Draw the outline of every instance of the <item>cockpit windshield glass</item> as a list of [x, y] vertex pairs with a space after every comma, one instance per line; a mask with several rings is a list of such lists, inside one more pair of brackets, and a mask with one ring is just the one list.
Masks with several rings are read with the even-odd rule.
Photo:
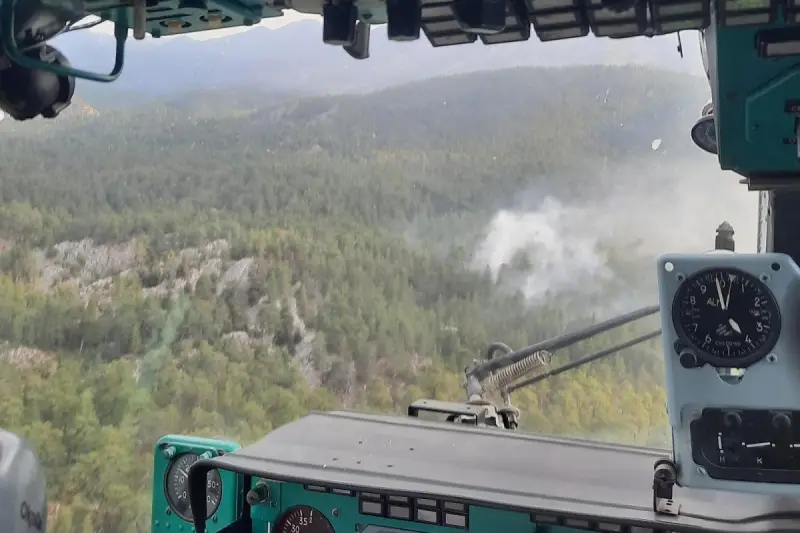
[[[0, 427], [29, 438], [46, 467], [49, 532], [151, 533], [153, 511], [184, 520], [189, 514], [188, 475], [203, 451], [158, 447], [158, 457], [174, 462], [168, 478], [154, 478], [153, 448], [163, 435], [190, 435], [248, 444], [312, 411], [350, 410], [407, 416], [409, 406], [422, 399], [459, 404], [463, 412], [420, 414], [472, 426], [514, 420], [516, 431], [669, 449], [664, 367], [657, 312], [563, 348], [549, 346], [508, 374], [499, 369], [480, 376], [484, 397], [502, 412], [491, 415], [462, 407], [475, 393], [464, 372], [498, 343], [493, 358], [657, 304], [655, 259], [664, 252], [712, 250], [715, 229], [725, 219], [736, 229], [737, 252], [755, 250], [757, 199], [720, 171], [717, 159], [697, 149], [688, 134], [708, 96], [705, 47], [687, 38], [680, 58], [673, 37], [510, 42], [433, 47], [426, 37], [414, 42], [389, 42], [385, 25], [371, 27], [371, 58], [359, 61], [360, 50], [325, 43], [319, 16], [288, 13], [252, 26], [170, 37], [184, 26], [177, 20], [160, 18], [161, 39], [129, 40], [125, 73], [113, 84], [78, 81], [71, 105], [56, 120], [0, 121]], [[51, 40], [74, 65], [102, 71], [101, 51], [113, 50], [113, 27], [103, 24]], [[226, 474], [209, 473], [209, 514], [226, 508]], [[536, 377], [621, 344], [620, 351], [546, 378]], [[204, 24], [227, 24], [225, 16], [208, 12]], [[156, 509], [150, 495], [160, 489], [168, 495]], [[474, 39], [492, 41], [510, 35], [487, 32]], [[147, 2], [148, 17], [162, 16]]]

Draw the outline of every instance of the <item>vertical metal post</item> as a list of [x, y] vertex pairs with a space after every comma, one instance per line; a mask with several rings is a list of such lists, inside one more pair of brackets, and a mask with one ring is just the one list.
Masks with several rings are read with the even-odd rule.
[[788, 189], [771, 190], [767, 196], [767, 205], [764, 219], [766, 244], [765, 251], [770, 252], [783, 253], [789, 255], [796, 263], [800, 264], [800, 190]]

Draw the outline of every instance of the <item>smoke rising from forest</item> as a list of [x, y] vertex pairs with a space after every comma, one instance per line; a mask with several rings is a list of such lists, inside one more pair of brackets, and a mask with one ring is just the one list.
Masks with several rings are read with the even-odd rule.
[[644, 161], [627, 161], [616, 166], [609, 165], [599, 178], [610, 185], [607, 193], [590, 201], [580, 202], [544, 193], [541, 189], [528, 191], [517, 205], [499, 211], [489, 223], [483, 240], [475, 250], [473, 259], [475, 268], [488, 269], [497, 277], [506, 266], [523, 264], [524, 274], [510, 277], [515, 285], [534, 304], [556, 293], [592, 294], [613, 293], [614, 302], [605, 302], [595, 313], [621, 312], [656, 302], [654, 261], [661, 254], [671, 252], [703, 252], [713, 248], [716, 227], [726, 219], [734, 226], [737, 251], [752, 252], [756, 251], [758, 195], [738, 183], [739, 175], [720, 171], [715, 157], [705, 154], [677, 157], [665, 151], [663, 146]]

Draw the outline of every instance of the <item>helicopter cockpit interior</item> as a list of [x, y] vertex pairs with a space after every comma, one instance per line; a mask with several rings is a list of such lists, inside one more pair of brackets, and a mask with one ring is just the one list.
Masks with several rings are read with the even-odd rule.
[[[736, 254], [730, 228], [719, 227], [715, 254], [669, 253], [658, 260], [659, 304], [594, 327], [516, 351], [498, 342], [466, 372], [464, 403], [417, 400], [404, 416], [380, 416], [346, 412], [312, 413], [246, 446], [227, 440], [168, 434], [154, 445], [152, 532], [331, 533], [486, 533], [500, 529], [509, 533], [779, 532], [800, 531], [800, 335], [791, 325], [800, 321], [800, 197], [800, 4], [795, 0], [217, 0], [0, 0], [0, 107], [14, 119], [54, 118], [70, 103], [77, 79], [112, 83], [122, 71], [129, 33], [135, 40], [250, 25], [292, 10], [322, 16], [320, 46], [339, 46], [356, 61], [369, 59], [370, 26], [386, 23], [390, 40], [407, 41], [425, 37], [432, 47], [496, 45], [515, 41], [650, 37], [675, 33], [698, 31], [711, 95], [696, 124], [686, 126], [694, 141], [761, 198], [764, 239], [757, 254]], [[660, 312], [661, 330], [585, 358], [582, 364], [660, 335], [662, 344], [673, 449], [654, 450], [516, 433], [520, 414], [510, 401], [512, 391], [575, 366], [548, 369], [551, 353], [583, 337]], [[87, 15], [115, 24], [116, 64], [108, 74], [78, 70], [48, 42], [60, 33], [88, 28]], [[489, 401], [489, 392], [502, 395], [501, 406]]]

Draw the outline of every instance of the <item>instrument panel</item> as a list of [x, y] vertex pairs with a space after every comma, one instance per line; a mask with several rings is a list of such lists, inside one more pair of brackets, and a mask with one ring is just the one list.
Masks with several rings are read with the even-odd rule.
[[[245, 501], [249, 504], [253, 532], [276, 533], [336, 533], [344, 531], [362, 533], [438, 533], [476, 531], [482, 533], [498, 527], [510, 533], [533, 532], [535, 523], [530, 513], [512, 513], [499, 509], [482, 509], [454, 501], [365, 492], [314, 485], [282, 482], [254, 477], [250, 479], [250, 489], [244, 492], [244, 476], [214, 469], [207, 474], [206, 503], [207, 530], [212, 533], [221, 532], [242, 515], [237, 508]], [[163, 531], [194, 531], [191, 512], [188, 502], [188, 472], [193, 464], [202, 458], [217, 457], [241, 448], [237, 443], [184, 436], [164, 436], [157, 444], [155, 454], [152, 532]], [[618, 528], [597, 528], [583, 520], [560, 520], [555, 517], [542, 515], [537, 518], [550, 525], [562, 524], [558, 533], [570, 533], [589, 530], [619, 532]]]
[[[249, 506], [253, 532], [274, 533], [334, 533], [345, 532], [368, 533], [445, 533], [472, 532], [483, 533], [499, 529], [511, 533], [530, 533], [537, 531], [536, 520], [543, 526], [558, 526], [558, 533], [577, 533], [583, 531], [606, 531], [610, 533], [621, 533], [626, 530], [611, 524], [602, 524], [541, 514], [535, 516], [530, 513], [478, 507], [461, 502], [426, 497], [420, 498], [375, 492], [365, 492], [315, 485], [283, 482], [251, 476], [248, 492], [243, 490], [245, 477], [214, 469], [207, 474], [206, 501], [207, 531], [214, 533], [223, 531], [242, 515], [235, 507], [246, 501]], [[188, 505], [187, 470], [202, 457], [219, 457], [218, 451], [234, 451], [240, 447], [235, 443], [182, 436], [166, 436], [159, 440], [155, 453], [155, 474], [152, 531], [195, 531]], [[653, 529], [641, 528], [636, 533], [653, 533]], [[163, 482], [159, 490], [159, 473]]]
[[[179, 455], [167, 458], [164, 451], [172, 446], [201, 456], [189, 468], [189, 498], [196, 523], [166, 511], [168, 483], [154, 483], [153, 531], [197, 533], [490, 533], [500, 530], [509, 533], [576, 533], [587, 530], [608, 533], [762, 533], [800, 529], [800, 512], [781, 500], [749, 495], [729, 495], [719, 502], [711, 494], [676, 487], [683, 515], [667, 516], [653, 513], [653, 465], [669, 456], [666, 451], [562, 439], [406, 417], [336, 412], [314, 413], [279, 428], [247, 447], [184, 436], [165, 436], [156, 448], [156, 475], [166, 480]], [[208, 518], [209, 495], [216, 494], [209, 482], [211, 473], [220, 475], [219, 508]]]
[[763, 254], [708, 253], [666, 255], [658, 261], [662, 338], [667, 381], [668, 412], [673, 435], [674, 456], [678, 471], [678, 484], [686, 487], [770, 494], [794, 497], [800, 496], [800, 456], [793, 451], [800, 448], [800, 437], [794, 438], [793, 420], [798, 419], [793, 409], [800, 404], [800, 389], [795, 385], [800, 377], [800, 334], [793, 325], [800, 321], [800, 269], [788, 255], [772, 253]]
[[[338, 533], [343, 532], [374, 533], [402, 533], [411, 531], [422, 533], [443, 533], [505, 531], [509, 533], [531, 533], [536, 530], [536, 525], [529, 513], [516, 513], [501, 509], [491, 509], [443, 499], [427, 498], [416, 498], [394, 494], [369, 493], [326, 488], [321, 486], [274, 482], [268, 482], [274, 498], [281, 503], [274, 507], [267, 502], [252, 508], [253, 530], [274, 533]], [[561, 526], [560, 533], [568, 533], [596, 529], [585, 523], [576, 522], [570, 527]], [[573, 527], [583, 525], [586, 529]]]

